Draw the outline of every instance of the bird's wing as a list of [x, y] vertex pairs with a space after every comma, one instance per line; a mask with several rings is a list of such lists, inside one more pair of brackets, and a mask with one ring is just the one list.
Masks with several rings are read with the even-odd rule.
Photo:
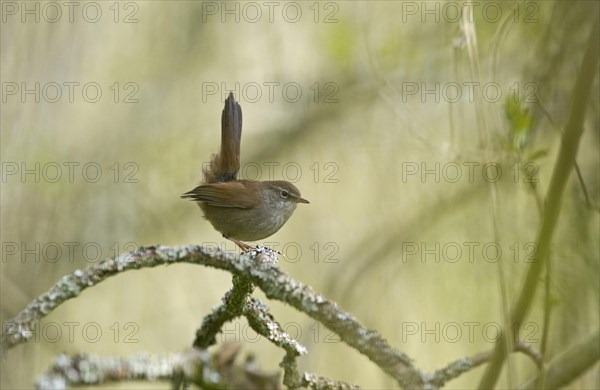
[[247, 209], [253, 208], [258, 206], [262, 200], [259, 191], [249, 191], [246, 184], [240, 181], [233, 181], [229, 182], [224, 182], [204, 184], [197, 187], [183, 194], [181, 198], [187, 198], [214, 206]]

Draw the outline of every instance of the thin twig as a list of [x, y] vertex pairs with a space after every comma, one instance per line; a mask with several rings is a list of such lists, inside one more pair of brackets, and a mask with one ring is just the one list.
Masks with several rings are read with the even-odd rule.
[[[492, 358], [494, 349], [478, 353], [469, 357], [459, 359], [449, 364], [445, 367], [436, 371], [432, 374], [427, 376], [426, 383], [435, 388], [440, 388], [447, 382], [487, 362]], [[532, 346], [522, 342], [517, 342], [512, 346], [513, 352], [516, 351], [523, 353], [531, 358], [538, 368], [543, 365], [543, 360], [541, 354]]]
[[587, 370], [593, 367], [600, 359], [600, 330], [597, 330], [576, 344], [571, 346], [553, 359], [547, 366], [544, 372], [544, 377], [543, 387], [538, 387], [539, 377], [532, 377], [519, 388], [522, 389], [553, 389], [565, 387], [576, 378], [580, 376]]

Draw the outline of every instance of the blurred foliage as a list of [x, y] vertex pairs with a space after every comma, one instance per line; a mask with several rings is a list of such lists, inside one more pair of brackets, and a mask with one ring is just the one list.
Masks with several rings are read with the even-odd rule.
[[531, 129], [532, 118], [529, 111], [526, 107], [522, 107], [519, 102], [511, 98], [507, 98], [505, 102], [505, 113], [509, 128], [510, 136], [512, 141], [511, 146], [515, 152], [521, 152], [528, 142]]
[[[266, 8], [260, 21], [209, 14], [207, 8], [224, 2], [120, 2], [119, 24], [114, 22], [113, 2], [101, 3], [104, 17], [97, 23], [62, 20], [57, 23], [22, 21], [18, 14], [1, 23], [2, 83], [98, 83], [104, 92], [98, 103], [89, 103], [78, 94], [55, 103], [10, 95], [2, 104], [0, 149], [3, 163], [27, 164], [26, 168], [56, 163], [63, 167], [63, 177], [55, 182], [11, 175], [0, 183], [2, 246], [0, 320], [6, 321], [63, 275], [136, 245], [202, 243], [236, 250], [205, 222], [196, 206], [178, 197], [199, 182], [202, 165], [218, 149], [222, 101], [232, 88], [244, 111], [241, 165], [262, 167], [262, 179], [268, 179], [268, 164], [275, 163], [274, 179], [290, 178], [283, 167], [290, 164], [302, 168], [296, 184], [311, 204], [300, 207], [282, 230], [265, 241], [288, 256], [280, 261], [281, 268], [339, 303], [368, 327], [377, 330], [425, 370], [435, 370], [454, 360], [491, 348], [493, 333], [519, 290], [540, 218], [538, 204], [543, 201], [570, 106], [574, 86], [596, 1], [510, 1], [475, 7], [472, 25], [451, 17], [455, 2], [409, 2], [395, 1], [300, 3], [304, 15], [297, 23], [284, 19], [279, 2], [271, 23]], [[228, 274], [198, 267], [179, 266], [123, 274], [95, 287], [57, 309], [40, 326], [59, 325], [64, 334], [50, 342], [46, 336], [12, 350], [1, 366], [1, 388], [28, 388], [57, 352], [112, 354], [174, 351], [189, 347], [202, 318], [232, 284]], [[596, 77], [577, 161], [582, 179], [573, 174], [565, 196], [553, 247], [551, 288], [552, 310], [548, 349], [549, 359], [599, 327], [599, 152], [600, 148], [599, 81]], [[300, 368], [370, 388], [394, 386], [380, 370], [309, 319], [280, 304], [267, 302], [276, 318], [310, 349]], [[244, 351], [255, 351], [262, 369], [276, 368], [283, 354], [267, 342], [254, 339], [243, 320], [229, 325], [222, 340], [242, 339]], [[530, 360], [516, 354], [508, 360], [499, 387], [514, 387], [536, 371]], [[538, 348], [542, 333], [543, 283], [522, 337]], [[475, 370], [448, 384], [448, 388], [471, 388], [478, 383], [482, 370]], [[81, 167], [90, 162], [102, 167], [101, 181], [82, 180]], [[104, 333], [97, 343], [81, 336], [83, 325], [97, 323]], [[576, 388], [599, 388], [597, 369], [572, 384]], [[491, 162], [502, 168], [500, 181], [486, 180], [482, 167]], [[23, 243], [32, 256], [7, 255], [5, 243]], [[74, 181], [68, 180], [64, 162], [79, 162]], [[499, 260], [481, 249], [496, 242], [502, 251]], [[250, 12], [249, 3], [230, 2], [231, 9]], [[64, 323], [81, 324], [70, 341]], [[456, 323], [461, 333], [456, 341], [446, 334]], [[499, 98], [481, 86], [501, 86]], [[71, 257], [65, 250], [72, 241], [79, 244]], [[135, 10], [136, 23], [120, 22]], [[57, 243], [63, 252], [54, 259], [52, 243]], [[139, 88], [133, 96], [125, 86], [129, 81]], [[458, 261], [451, 258], [455, 247], [463, 249]], [[465, 243], [478, 243], [472, 257]], [[295, 82], [302, 96], [292, 100]], [[467, 324], [477, 323], [471, 338]], [[335, 23], [324, 22], [334, 11]], [[461, 176], [451, 181], [457, 165]], [[321, 7], [315, 23], [315, 4]], [[451, 100], [458, 86], [459, 100]], [[258, 84], [261, 96], [253, 99]], [[126, 95], [137, 101], [124, 103]]]

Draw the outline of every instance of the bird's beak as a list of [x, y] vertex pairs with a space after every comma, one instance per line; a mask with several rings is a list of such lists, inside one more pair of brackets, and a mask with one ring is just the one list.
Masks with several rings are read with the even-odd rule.
[[300, 197], [296, 198], [296, 200], [297, 203], [303, 203], [307, 204], [311, 203], [307, 200], [303, 198]]

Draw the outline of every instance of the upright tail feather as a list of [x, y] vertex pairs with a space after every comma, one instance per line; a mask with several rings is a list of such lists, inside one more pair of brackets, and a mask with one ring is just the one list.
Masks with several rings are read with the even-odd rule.
[[213, 155], [209, 166], [203, 169], [204, 179], [205, 183], [225, 182], [237, 179], [237, 174], [240, 168], [240, 149], [242, 126], [242, 113], [240, 105], [236, 102], [232, 93], [230, 93], [225, 102], [224, 108], [222, 112], [222, 130], [221, 147], [219, 153]]

